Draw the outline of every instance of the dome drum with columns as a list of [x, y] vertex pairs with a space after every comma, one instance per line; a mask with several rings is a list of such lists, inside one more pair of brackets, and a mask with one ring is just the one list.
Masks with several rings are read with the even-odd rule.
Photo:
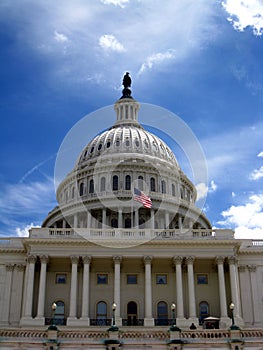
[[[57, 190], [57, 198], [59, 206], [50, 213], [43, 223], [43, 227], [74, 227], [113, 228], [127, 228], [138, 227], [156, 229], [172, 229], [211, 228], [209, 221], [201, 211], [195, 206], [196, 190], [193, 184], [181, 170], [173, 153], [166, 143], [158, 137], [144, 129], [138, 122], [139, 103], [132, 98], [130, 89], [126, 86], [123, 90], [123, 95], [115, 104], [116, 120], [113, 126], [91, 140], [81, 153], [72, 172], [62, 181]], [[138, 210], [138, 205], [132, 200], [134, 187], [138, 188], [149, 196], [152, 201], [152, 209], [139, 208], [139, 217], [135, 219], [134, 208]], [[158, 211], [158, 220], [150, 219], [156, 216]], [[90, 220], [91, 216], [95, 220]]]

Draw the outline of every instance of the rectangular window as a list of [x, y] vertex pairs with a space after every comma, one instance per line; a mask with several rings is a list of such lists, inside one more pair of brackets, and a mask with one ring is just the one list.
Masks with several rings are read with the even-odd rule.
[[127, 275], [127, 284], [137, 284], [137, 275]]
[[198, 274], [197, 277], [197, 284], [208, 284], [208, 275], [206, 274]]
[[97, 274], [97, 284], [108, 284], [108, 275], [106, 274]]
[[161, 275], [157, 274], [159, 275], [156, 275], [156, 284], [167, 284], [167, 275], [165, 274]]
[[67, 276], [66, 274], [56, 274], [56, 283], [59, 284], [66, 284]]

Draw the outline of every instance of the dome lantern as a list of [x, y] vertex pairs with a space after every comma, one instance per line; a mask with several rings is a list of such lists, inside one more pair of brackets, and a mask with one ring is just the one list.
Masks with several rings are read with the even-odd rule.
[[128, 72], [127, 71], [123, 78], [123, 84], [124, 88], [122, 91], [122, 97], [115, 103], [114, 108], [114, 109], [116, 113], [116, 121], [114, 125], [115, 126], [124, 125], [122, 124], [134, 125], [139, 126], [138, 121], [138, 112], [140, 107], [139, 103], [132, 98], [131, 93], [130, 86], [131, 88], [131, 79]]

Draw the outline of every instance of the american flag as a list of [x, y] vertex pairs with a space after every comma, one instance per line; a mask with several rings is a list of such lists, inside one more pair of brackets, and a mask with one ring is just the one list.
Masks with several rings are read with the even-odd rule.
[[150, 198], [151, 197], [146, 196], [143, 192], [136, 188], [134, 188], [134, 194], [133, 198], [134, 200], [139, 202], [142, 203], [145, 208], [151, 208], [152, 204], [152, 202]]

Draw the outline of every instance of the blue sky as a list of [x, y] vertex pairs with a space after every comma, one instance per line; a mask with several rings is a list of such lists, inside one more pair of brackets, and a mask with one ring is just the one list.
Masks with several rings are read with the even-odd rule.
[[[160, 106], [179, 116], [192, 130], [204, 150], [208, 171], [208, 184], [196, 184], [201, 198], [208, 191], [204, 209], [214, 227], [235, 229], [237, 238], [263, 239], [263, 64], [263, 0], [226, 0], [222, 1], [192, 0], [96, 0], [56, 0], [2, 0], [0, 4], [1, 85], [0, 104], [1, 117], [0, 180], [0, 236], [23, 236], [31, 225], [40, 225], [45, 216], [56, 204], [53, 179], [56, 155], [66, 134], [84, 116], [102, 107], [111, 105], [120, 97], [122, 77], [126, 71], [131, 72], [133, 96], [139, 102]], [[180, 167], [187, 173], [183, 160]]]

